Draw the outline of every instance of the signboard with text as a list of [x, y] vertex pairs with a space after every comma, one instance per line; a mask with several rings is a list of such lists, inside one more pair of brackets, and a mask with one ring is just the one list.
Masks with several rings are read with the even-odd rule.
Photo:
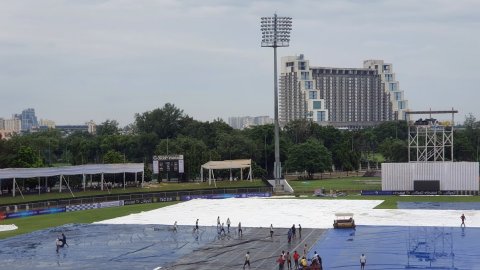
[[179, 181], [182, 179], [184, 171], [184, 155], [171, 154], [173, 155], [158, 155], [153, 157], [153, 172], [158, 175], [158, 181]]

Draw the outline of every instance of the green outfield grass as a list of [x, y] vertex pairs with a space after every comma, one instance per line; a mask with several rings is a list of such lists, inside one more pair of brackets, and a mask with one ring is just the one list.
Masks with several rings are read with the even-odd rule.
[[[104, 195], [148, 192], [157, 192], [174, 191], [189, 190], [210, 189], [215, 188], [219, 189], [226, 188], [262, 187], [267, 186], [262, 180], [244, 181], [218, 181], [216, 184], [216, 188], [213, 184], [209, 186], [208, 182], [196, 182], [174, 183], [161, 183], [149, 185], [144, 188], [136, 188], [134, 187], [125, 189], [121, 188], [110, 189], [110, 193], [106, 190], [102, 191], [98, 190], [91, 190], [76, 192], [74, 192], [75, 197], [93, 196]], [[43, 194], [26, 195], [23, 199], [17, 191], [16, 197], [4, 196], [0, 198], [0, 205], [11, 204], [15, 204], [38, 201], [45, 200], [73, 198], [68, 190], [63, 190], [62, 194], [57, 191]]]
[[[319, 199], [339, 199], [362, 200], [384, 200], [384, 202], [377, 206], [376, 209], [397, 209], [397, 202], [480, 202], [480, 196], [361, 196], [360, 194], [361, 190], [381, 190], [381, 179], [378, 177], [348, 177], [344, 178], [319, 180], [301, 180], [289, 181], [289, 183], [295, 191], [296, 195], [307, 195], [300, 198]], [[335, 198], [325, 197], [318, 197], [313, 195], [315, 190], [321, 188], [325, 189], [325, 193], [329, 194], [330, 190], [346, 192], [348, 195]]]
[[79, 223], [90, 223], [132, 214], [164, 207], [178, 203], [179, 202], [167, 202], [163, 203], [142, 204], [118, 207], [88, 210], [45, 215], [11, 219], [0, 221], [0, 225], [15, 224], [18, 228], [17, 230], [2, 232], [0, 232], [0, 239], [6, 238], [35, 231], [64, 225], [64, 224]]
[[362, 190], [381, 190], [381, 179], [378, 177], [347, 177], [343, 178], [332, 179], [316, 180], [297, 180], [289, 181], [289, 183], [295, 191], [297, 193], [312, 193], [317, 189], [323, 188], [327, 194], [331, 190], [335, 191], [335, 190], [351, 192], [356, 192], [358, 193]]

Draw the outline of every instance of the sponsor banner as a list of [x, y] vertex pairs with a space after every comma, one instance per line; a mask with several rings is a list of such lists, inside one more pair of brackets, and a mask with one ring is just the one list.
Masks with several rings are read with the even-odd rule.
[[91, 203], [93, 204], [88, 204], [72, 205], [66, 206], [66, 212], [79, 211], [83, 210], [96, 209], [98, 205], [96, 204], [98, 203]]
[[368, 191], [363, 191], [362, 190], [361, 195], [421, 195], [419, 196], [426, 195], [455, 195], [458, 193], [455, 191], [378, 191], [366, 190]]
[[140, 204], [144, 204], [153, 203], [153, 199], [151, 198], [147, 198], [149, 199], [142, 199], [128, 200], [124, 200], [124, 205], [129, 205]]
[[217, 199], [236, 198], [240, 198], [261, 197], [271, 197], [271, 193], [267, 192], [263, 193], [264, 192], [261, 192], [257, 193], [250, 193], [230, 194], [215, 194], [195, 195], [191, 195], [181, 196], [180, 199], [182, 201], [186, 201], [194, 199]]
[[55, 208], [51, 208], [43, 209], [38, 210], [38, 215], [49, 214], [65, 212], [66, 210], [66, 208], [64, 207], [59, 207]]
[[8, 219], [12, 218], [16, 218], [32, 216], [38, 215], [38, 211], [36, 210], [31, 210], [27, 211], [24, 211], [11, 213], [7, 213], [6, 218]]
[[123, 206], [123, 200], [119, 201], [102, 202], [97, 204], [97, 208], [105, 208], [114, 207]]
[[383, 191], [369, 190], [365, 190], [367, 191], [362, 190], [361, 193], [361, 195], [393, 195], [393, 191]]
[[22, 212], [7, 213], [5, 218], [7, 219], [14, 218], [26, 217], [39, 215], [56, 213], [65, 212], [65, 207], [59, 207], [55, 208], [49, 208], [36, 210], [20, 211]]
[[178, 199], [175, 197], [159, 197], [155, 198], [157, 201], [158, 202], [166, 202], [175, 201]]

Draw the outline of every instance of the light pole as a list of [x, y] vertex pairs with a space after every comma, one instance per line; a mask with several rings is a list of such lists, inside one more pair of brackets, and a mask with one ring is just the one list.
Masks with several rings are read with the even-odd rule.
[[280, 160], [279, 141], [279, 130], [278, 107], [278, 91], [277, 68], [277, 47], [288, 47], [290, 39], [290, 32], [292, 28], [292, 18], [288, 17], [279, 17], [275, 13], [273, 17], [261, 17], [261, 28], [262, 36], [261, 47], [273, 47], [274, 51], [274, 116], [275, 128], [274, 132], [275, 138], [275, 155], [274, 170], [275, 188], [277, 189], [281, 188], [282, 169]]

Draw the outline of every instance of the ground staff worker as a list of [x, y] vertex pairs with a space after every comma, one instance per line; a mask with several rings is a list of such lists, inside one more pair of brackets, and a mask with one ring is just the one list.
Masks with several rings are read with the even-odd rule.
[[245, 266], [248, 265], [248, 269], [250, 269], [250, 257], [249, 252], [248, 250], [245, 256], [245, 261], [243, 267], [244, 270], [245, 268]]

